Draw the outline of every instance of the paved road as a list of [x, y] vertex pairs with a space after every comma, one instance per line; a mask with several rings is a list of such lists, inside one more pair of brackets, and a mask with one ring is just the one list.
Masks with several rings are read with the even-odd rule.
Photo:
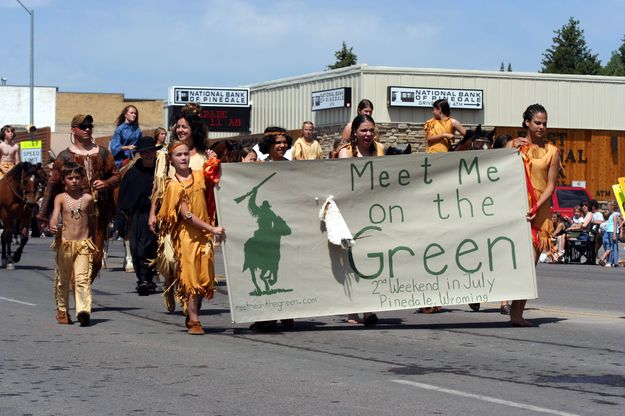
[[294, 331], [265, 334], [252, 333], [245, 325], [231, 325], [225, 285], [212, 302], [205, 304], [201, 320], [208, 331], [205, 337], [186, 336], [181, 313], [165, 314], [160, 296], [139, 297], [134, 294], [134, 276], [121, 271], [121, 243], [112, 242], [109, 266], [95, 284], [93, 327], [61, 326], [55, 323], [52, 291], [53, 263], [48, 239], [31, 239], [16, 271], [0, 270], [0, 415], [240, 415], [245, 414], [276, 415], [622, 415], [625, 404], [625, 269], [564, 265], [539, 266], [539, 300], [530, 301], [527, 317], [540, 326], [533, 328], [510, 328], [494, 304], [484, 304], [481, 312], [472, 312], [464, 305], [436, 315], [422, 315], [409, 311], [382, 313], [380, 326], [373, 328], [349, 326], [338, 317], [299, 320]]

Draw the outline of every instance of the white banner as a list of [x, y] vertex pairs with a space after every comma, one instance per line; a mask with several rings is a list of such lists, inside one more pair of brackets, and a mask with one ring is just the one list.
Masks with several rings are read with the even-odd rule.
[[[536, 298], [537, 294], [530, 226], [526, 221], [527, 201], [523, 165], [515, 150], [497, 150], [316, 161], [279, 162], [251, 164], [223, 164], [221, 181], [217, 193], [219, 223], [226, 228], [227, 240], [223, 246], [232, 317], [234, 322], [333, 315], [370, 311], [380, 311], [503, 300]], [[331, 194], [356, 242], [350, 250], [329, 243], [324, 225], [319, 221], [319, 211]]]

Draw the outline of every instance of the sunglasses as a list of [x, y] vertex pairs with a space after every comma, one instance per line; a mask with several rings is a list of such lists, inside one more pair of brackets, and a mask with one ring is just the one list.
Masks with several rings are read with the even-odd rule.
[[82, 130], [93, 129], [94, 127], [94, 125], [92, 124], [80, 124], [76, 126], [76, 127]]

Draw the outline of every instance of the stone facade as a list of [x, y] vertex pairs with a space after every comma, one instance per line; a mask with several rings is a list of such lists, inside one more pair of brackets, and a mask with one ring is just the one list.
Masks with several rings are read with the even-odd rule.
[[[412, 152], [423, 152], [426, 148], [423, 124], [415, 123], [377, 123], [376, 125], [381, 142], [385, 147], [392, 146], [404, 146], [410, 144]], [[332, 125], [315, 128], [316, 136], [320, 143], [326, 155], [330, 152], [335, 141], [341, 138], [341, 134], [345, 125]]]
[[[421, 152], [425, 152], [427, 147], [425, 137], [424, 129], [422, 123], [375, 123], [380, 141], [386, 148], [391, 146], [403, 148], [410, 144], [412, 153]], [[315, 126], [315, 136], [323, 149], [323, 153], [327, 156], [332, 149], [335, 141], [340, 139], [345, 124], [336, 124], [318, 127]], [[227, 138], [230, 140], [238, 141], [244, 146], [252, 146], [263, 138], [262, 134], [246, 135]], [[301, 129], [287, 131], [290, 136], [295, 140], [303, 135]], [[474, 129], [476, 125], [463, 125], [467, 129]], [[491, 130], [495, 127], [489, 126], [484, 126], [483, 129], [487, 130]], [[219, 141], [219, 139], [213, 139], [211, 142]], [[458, 135], [456, 139], [461, 138]]]

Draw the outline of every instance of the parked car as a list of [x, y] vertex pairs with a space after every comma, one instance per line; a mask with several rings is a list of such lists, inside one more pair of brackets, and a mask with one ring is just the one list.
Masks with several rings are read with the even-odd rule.
[[564, 217], [572, 218], [574, 213], [574, 208], [583, 201], [589, 201], [592, 199], [586, 188], [567, 186], [556, 186], [555, 190], [552, 196], [552, 212], [559, 213]]

